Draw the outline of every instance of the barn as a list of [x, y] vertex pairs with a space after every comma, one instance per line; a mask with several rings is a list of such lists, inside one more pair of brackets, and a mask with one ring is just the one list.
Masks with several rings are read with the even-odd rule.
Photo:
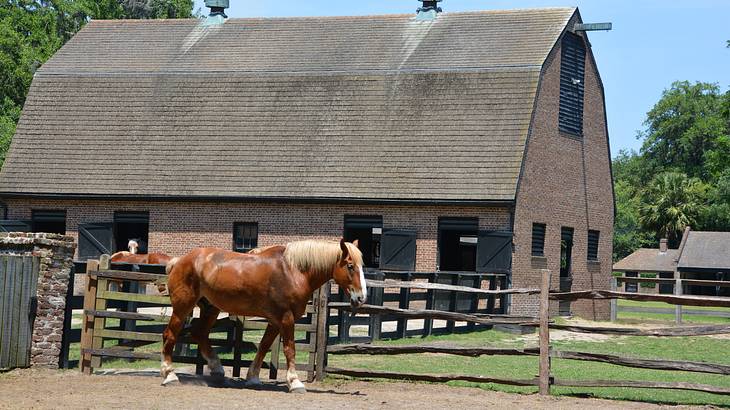
[[[540, 282], [540, 269], [551, 269], [555, 289], [608, 288], [611, 269], [614, 204], [603, 86], [579, 11], [575, 8], [540, 9], [452, 13], [431, 11], [410, 15], [339, 17], [204, 20], [92, 21], [37, 71], [0, 178], [4, 230], [61, 232], [78, 238], [80, 260], [125, 248], [128, 238], [140, 239], [143, 248], [179, 255], [196, 246], [216, 246], [241, 250], [303, 238], [359, 239], [368, 267], [382, 270], [488, 272], [506, 275], [506, 287], [534, 287]], [[608, 304], [580, 302], [560, 306], [560, 313], [607, 318]], [[508, 300], [511, 313], [536, 313], [537, 300], [528, 296]]]

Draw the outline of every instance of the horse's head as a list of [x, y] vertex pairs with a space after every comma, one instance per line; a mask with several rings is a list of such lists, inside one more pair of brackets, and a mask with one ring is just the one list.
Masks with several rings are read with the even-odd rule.
[[359, 242], [356, 240], [352, 243], [346, 243], [343, 238], [340, 242], [341, 252], [341, 256], [338, 260], [333, 273], [333, 277], [335, 281], [350, 297], [350, 302], [353, 307], [358, 307], [365, 303], [367, 292], [363, 267], [362, 253], [357, 247]]
[[137, 254], [137, 253], [139, 246], [138, 242], [136, 240], [132, 239], [130, 239], [128, 243], [128, 248], [130, 253], [133, 254]]

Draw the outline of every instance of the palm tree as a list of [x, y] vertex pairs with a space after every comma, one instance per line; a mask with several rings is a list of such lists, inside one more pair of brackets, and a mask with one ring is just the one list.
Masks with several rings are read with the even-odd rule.
[[698, 178], [688, 178], [685, 174], [677, 172], [666, 172], [656, 176], [642, 194], [639, 222], [645, 230], [656, 232], [658, 238], [667, 238], [673, 247], [677, 247], [681, 233], [685, 227], [694, 225], [701, 214], [705, 206], [704, 200], [706, 187]]

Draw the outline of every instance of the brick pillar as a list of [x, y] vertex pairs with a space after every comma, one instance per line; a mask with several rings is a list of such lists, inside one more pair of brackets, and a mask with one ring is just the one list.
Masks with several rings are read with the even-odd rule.
[[31, 367], [37, 367], [58, 368], [63, 328], [66, 298], [76, 245], [73, 238], [61, 235], [40, 233], [0, 233], [0, 253], [30, 256], [39, 256], [40, 262], [37, 289], [37, 304], [36, 315], [33, 327], [31, 349]]

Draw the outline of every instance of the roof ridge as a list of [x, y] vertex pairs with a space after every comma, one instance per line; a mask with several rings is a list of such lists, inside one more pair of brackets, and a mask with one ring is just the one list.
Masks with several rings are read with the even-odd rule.
[[[319, 19], [336, 20], [359, 19], [386, 18], [393, 18], [416, 17], [415, 13], [394, 13], [392, 14], [341, 15], [298, 16], [267, 16], [233, 17], [229, 18], [225, 21], [248, 21], [271, 20], [310, 20]], [[575, 7], [536, 7], [534, 8], [500, 9], [488, 10], [478, 10], [447, 12], [440, 13], [444, 16], [477, 15], [502, 14], [506, 14], [541, 11], [556, 11], [573, 12], [579, 8]], [[205, 19], [187, 18], [189, 19], [93, 19], [89, 22], [100, 23], [148, 24], [154, 23], [166, 24], [197, 21]]]

